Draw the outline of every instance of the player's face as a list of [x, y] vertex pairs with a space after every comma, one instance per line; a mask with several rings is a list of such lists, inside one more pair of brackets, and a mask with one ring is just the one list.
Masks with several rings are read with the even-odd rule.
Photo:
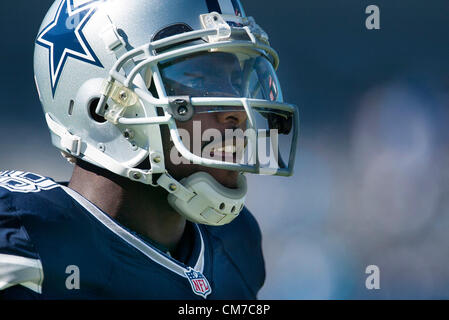
[[[203, 114], [195, 115], [192, 121], [178, 124], [178, 128], [185, 130], [192, 139], [199, 139], [195, 137], [196, 133], [194, 129], [195, 122], [201, 124], [201, 137], [206, 131], [210, 129], [218, 130], [223, 138], [223, 141], [206, 140], [197, 142], [201, 147], [201, 155], [206, 158], [212, 158], [217, 160], [237, 162], [237, 152], [233, 150], [229, 152], [212, 149], [212, 154], [206, 154], [206, 148], [212, 144], [216, 145], [218, 143], [219, 147], [225, 147], [231, 145], [224, 141], [225, 133], [226, 130], [246, 129], [246, 112], [233, 111], [231, 112], [226, 112]], [[201, 166], [182, 163], [177, 165], [173, 164], [172, 157], [165, 155], [168, 160], [167, 169], [176, 179], [181, 179], [199, 171], [203, 171], [209, 173], [219, 182], [226, 187], [233, 188], [237, 187], [237, 180], [238, 172]], [[191, 151], [195, 142], [191, 140]], [[233, 145], [239, 144], [234, 140]]]
[[[194, 96], [241, 97], [239, 77], [242, 71], [238, 60], [232, 55], [224, 53], [204, 54], [193, 58], [175, 62], [176, 64], [164, 66], [162, 74], [169, 96]], [[246, 128], [247, 115], [243, 108], [225, 107], [217, 111], [216, 105], [211, 107], [197, 107], [194, 117], [188, 122], [177, 122], [178, 129], [189, 136], [190, 145], [184, 145], [196, 155], [221, 161], [238, 163], [236, 146], [241, 144], [234, 137], [231, 141], [225, 137], [236, 130], [243, 132]], [[233, 188], [237, 187], [237, 180], [238, 172], [189, 164], [184, 161], [180, 164], [172, 158], [173, 152], [173, 142], [163, 144], [170, 147], [165, 152], [167, 170], [175, 179], [181, 179], [199, 171], [203, 171], [209, 173], [219, 182], [226, 187]], [[212, 130], [218, 134], [212, 138], [207, 134]], [[168, 132], [164, 132], [164, 139], [169, 140]], [[201, 146], [201, 150], [195, 150], [195, 145]], [[221, 141], [215, 141], [219, 136]], [[228, 149], [223, 150], [226, 146]]]

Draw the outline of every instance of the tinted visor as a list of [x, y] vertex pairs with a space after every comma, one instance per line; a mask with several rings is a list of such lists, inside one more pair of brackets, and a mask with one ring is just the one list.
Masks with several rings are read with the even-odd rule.
[[274, 70], [270, 62], [263, 56], [259, 54], [248, 54], [221, 52], [204, 52], [193, 55], [174, 59], [161, 64], [159, 68], [166, 91], [168, 96], [214, 97], [228, 97], [251, 98], [282, 102], [282, 95], [278, 81]]

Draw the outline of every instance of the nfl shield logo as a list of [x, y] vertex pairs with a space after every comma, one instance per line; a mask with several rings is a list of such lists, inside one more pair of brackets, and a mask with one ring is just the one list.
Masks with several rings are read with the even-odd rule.
[[192, 289], [194, 293], [201, 296], [205, 298], [211, 293], [211, 289], [210, 285], [208, 281], [202, 273], [194, 270], [191, 268], [184, 272], [189, 281], [191, 285]]

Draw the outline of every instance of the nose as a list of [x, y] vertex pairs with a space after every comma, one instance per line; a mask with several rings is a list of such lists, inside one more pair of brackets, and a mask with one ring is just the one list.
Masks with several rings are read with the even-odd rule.
[[243, 111], [237, 111], [221, 112], [217, 113], [217, 119], [219, 123], [229, 125], [229, 124], [233, 126], [234, 127], [240, 127], [243, 125], [242, 124], [246, 123], [247, 117], [246, 111], [241, 110]]

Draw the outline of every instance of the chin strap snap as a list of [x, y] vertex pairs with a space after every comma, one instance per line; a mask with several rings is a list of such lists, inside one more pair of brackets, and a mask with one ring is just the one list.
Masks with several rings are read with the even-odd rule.
[[55, 121], [51, 117], [47, 112], [45, 116], [46, 117], [46, 121], [50, 130], [55, 134], [60, 137], [61, 141], [60, 142], [61, 147], [65, 149], [69, 153], [74, 156], [78, 157], [80, 155], [81, 151], [82, 142], [80, 137], [73, 135], [64, 127], [60, 125]]

